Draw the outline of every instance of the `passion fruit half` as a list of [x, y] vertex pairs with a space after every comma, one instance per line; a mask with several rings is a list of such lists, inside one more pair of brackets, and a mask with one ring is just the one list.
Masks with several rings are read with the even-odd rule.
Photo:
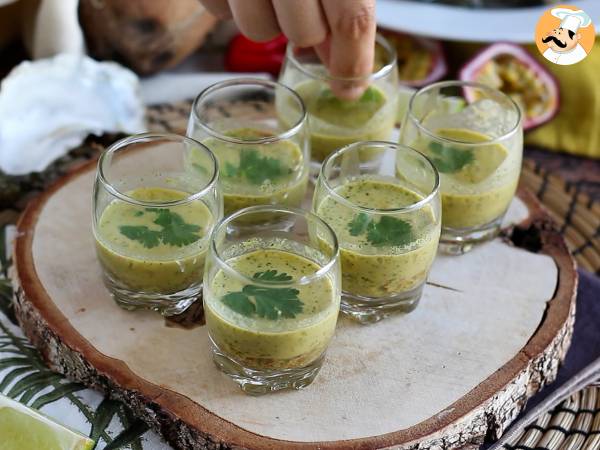
[[[420, 87], [439, 80], [445, 76], [447, 72], [447, 67], [446, 60], [442, 45], [439, 41], [386, 30], [380, 30], [381, 34], [386, 38], [395, 49], [397, 54], [397, 63], [400, 82], [405, 85], [413, 87]], [[377, 47], [376, 49], [376, 66], [378, 62]]]
[[[559, 90], [557, 81], [530, 53], [521, 46], [509, 43], [499, 43], [488, 46], [463, 66], [460, 72], [460, 79], [464, 81], [473, 81], [482, 83], [500, 90], [511, 97], [520, 106], [523, 113], [523, 126], [525, 130], [534, 128], [552, 119], [558, 110], [559, 104]], [[471, 90], [466, 90], [465, 95], [470, 102], [476, 99], [471, 98], [475, 93]]]

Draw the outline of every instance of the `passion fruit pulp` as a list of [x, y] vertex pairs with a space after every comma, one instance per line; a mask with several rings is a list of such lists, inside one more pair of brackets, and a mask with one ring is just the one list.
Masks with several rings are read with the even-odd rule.
[[[424, 38], [386, 30], [380, 30], [381, 34], [386, 38], [396, 51], [397, 55], [397, 64], [400, 82], [405, 85], [415, 87], [420, 87], [439, 80], [446, 75], [447, 67], [445, 56], [441, 42], [432, 39]], [[377, 65], [380, 59], [376, 49], [376, 53], [375, 60]]]
[[[527, 130], [538, 126], [551, 120], [558, 110], [559, 102], [559, 91], [557, 82], [552, 75], [523, 48], [518, 45], [507, 43], [499, 43], [488, 46], [463, 66], [460, 72], [460, 79], [464, 81], [475, 81], [498, 89], [511, 97], [520, 107], [523, 114], [523, 128]], [[469, 91], [465, 94], [469, 98]]]

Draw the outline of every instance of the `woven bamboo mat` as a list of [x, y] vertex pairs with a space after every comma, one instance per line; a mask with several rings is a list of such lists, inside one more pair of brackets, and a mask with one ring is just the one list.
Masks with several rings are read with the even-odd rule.
[[521, 435], [516, 438], [509, 444], [505, 444], [504, 448], [508, 450], [596, 450], [600, 449], [600, 384], [588, 386], [588, 387], [574, 394], [556, 407], [539, 417], [537, 421], [527, 426]]

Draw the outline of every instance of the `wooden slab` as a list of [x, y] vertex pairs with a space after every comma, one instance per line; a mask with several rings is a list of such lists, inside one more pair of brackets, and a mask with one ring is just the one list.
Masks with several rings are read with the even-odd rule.
[[65, 178], [28, 207], [19, 223], [15, 250], [16, 310], [23, 328], [51, 366], [71, 378], [100, 389], [125, 402], [177, 448], [328, 449], [378, 449], [387, 448], [452, 449], [499, 434], [516, 417], [527, 399], [553, 378], [569, 344], [574, 322], [576, 281], [575, 265], [561, 238], [531, 195], [522, 190], [508, 215], [520, 226], [507, 229], [507, 235], [460, 257], [438, 257], [418, 309], [410, 314], [389, 319], [367, 327], [342, 319], [322, 371], [310, 388], [297, 392], [285, 392], [257, 398], [243, 395], [234, 383], [214, 368], [209, 356], [206, 329], [202, 325], [191, 329], [167, 327], [161, 317], [152, 313], [129, 313], [115, 306], [102, 284], [91, 232], [91, 191], [95, 166], [92, 162]]

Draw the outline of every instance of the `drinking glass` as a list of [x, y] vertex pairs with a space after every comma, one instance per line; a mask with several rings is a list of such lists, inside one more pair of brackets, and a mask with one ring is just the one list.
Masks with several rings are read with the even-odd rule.
[[[317, 162], [323, 161], [327, 155], [343, 146], [359, 141], [374, 140], [389, 140], [395, 122], [397, 107], [398, 76], [395, 50], [385, 38], [379, 35], [376, 37], [374, 73], [362, 78], [345, 78], [333, 77], [319, 59], [313, 48], [299, 48], [290, 43], [287, 48], [285, 61], [281, 73], [279, 81], [295, 90], [304, 101], [308, 112], [312, 158]], [[331, 87], [333, 83], [348, 85], [365, 85], [369, 86], [359, 99], [350, 101], [337, 98], [332, 92]], [[292, 123], [297, 110], [295, 105], [287, 102], [282, 98], [277, 101], [280, 117], [287, 123]]]
[[400, 132], [400, 143], [411, 146], [429, 157], [440, 173], [442, 205], [442, 230], [440, 249], [451, 254], [462, 254], [472, 249], [473, 245], [492, 239], [498, 234], [502, 221], [516, 190], [520, 174], [523, 148], [523, 136], [521, 112], [516, 103], [501, 91], [476, 83], [457, 81], [450, 81], [432, 84], [416, 92], [410, 100], [407, 115]]
[[[224, 219], [215, 228], [205, 270], [203, 296], [205, 314], [215, 365], [237, 382], [246, 393], [257, 395], [283, 389], [299, 389], [311, 383], [321, 368], [325, 352], [334, 333], [340, 305], [340, 275], [338, 246], [336, 236], [329, 226], [312, 213], [298, 209], [264, 205], [243, 209]], [[239, 227], [238, 221], [265, 224], [254, 228]], [[272, 222], [273, 216], [278, 216], [278, 221]]]
[[[272, 81], [246, 78], [218, 82], [200, 93], [193, 103], [187, 134], [200, 141], [214, 152], [220, 164], [220, 180], [224, 196], [225, 216], [245, 207], [263, 204], [276, 204], [299, 207], [304, 199], [307, 186], [310, 157], [305, 110], [302, 100], [289, 88]], [[294, 105], [295, 113], [290, 116], [290, 122], [285, 124], [279, 119], [275, 106], [275, 97]]]
[[[363, 323], [375, 322], [395, 312], [410, 312], [417, 306], [427, 277], [436, 253], [439, 239], [441, 218], [438, 173], [430, 161], [414, 149], [388, 142], [368, 141], [351, 144], [333, 153], [323, 163], [314, 195], [312, 210], [333, 228], [339, 240], [342, 271], [342, 311]], [[361, 156], [365, 151], [377, 157], [365, 162]]]
[[[105, 285], [118, 305], [127, 310], [150, 309], [169, 315], [181, 313], [195, 301], [201, 292], [204, 264], [212, 228], [222, 216], [222, 198], [217, 188], [218, 170], [217, 161], [209, 149], [192, 139], [172, 134], [140, 134], [123, 139], [110, 146], [100, 157], [93, 192], [93, 230], [98, 258], [102, 267]], [[197, 167], [189, 164], [192, 153]]]

